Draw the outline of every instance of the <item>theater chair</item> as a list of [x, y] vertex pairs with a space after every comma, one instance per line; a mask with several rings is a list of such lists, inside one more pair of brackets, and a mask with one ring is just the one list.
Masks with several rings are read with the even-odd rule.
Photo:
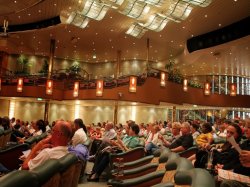
[[0, 129], [0, 148], [3, 147], [4, 139], [4, 130]]
[[125, 186], [134, 187], [146, 187], [161, 183], [170, 183], [168, 184], [174, 183], [174, 176], [176, 172], [181, 171], [185, 171], [193, 168], [192, 164], [189, 160], [177, 156], [177, 158], [168, 160], [166, 164], [165, 165], [165, 171], [164, 168], [163, 168], [157, 171], [135, 178], [122, 180], [112, 179], [108, 181], [108, 184], [114, 187], [121, 187]]
[[62, 187], [75, 187], [77, 186], [81, 171], [82, 167], [82, 162], [73, 154], [68, 154], [58, 160], [61, 166], [60, 168], [60, 172], [61, 174], [59, 186]]
[[51, 186], [55, 187], [59, 187], [60, 181], [60, 173], [61, 165], [57, 159], [49, 159], [42, 164], [31, 170], [30, 171], [31, 174], [36, 176], [37, 180], [38, 180], [39, 186], [46, 187], [51, 187]]
[[181, 157], [188, 158], [193, 155], [196, 154], [197, 150], [198, 152], [198, 147], [197, 146], [193, 146], [189, 148], [188, 149], [178, 153]]
[[10, 170], [14, 170], [19, 168], [20, 166], [18, 165], [22, 163], [21, 162], [18, 158], [24, 154], [22, 152], [29, 149], [30, 148], [28, 144], [24, 143], [25, 144], [18, 144], [9, 146], [1, 149], [0, 152], [0, 160], [5, 166], [7, 168]]
[[18, 171], [14, 171], [0, 178], [0, 186], [3, 187], [39, 187], [39, 185], [36, 177], [29, 172], [30, 171], [19, 170]]
[[34, 145], [43, 139], [47, 137], [48, 134], [45, 132], [46, 133], [42, 133], [41, 135], [36, 136], [32, 136], [25, 140], [24, 143], [26, 143], [30, 145], [30, 148], [34, 147]]
[[180, 171], [176, 172], [174, 179], [174, 182], [169, 183], [162, 183], [152, 186], [153, 187], [170, 187], [171, 185], [171, 184], [176, 187], [215, 187], [215, 181], [213, 177], [204, 169], [196, 168], [185, 171]]
[[[165, 150], [158, 159], [153, 159], [152, 162], [141, 166], [130, 169], [123, 170], [123, 175], [118, 178], [121, 179], [121, 180], [134, 178], [142, 176], [147, 174], [152, 173], [156, 171], [165, 170], [165, 165], [167, 161], [173, 160], [180, 157], [179, 156], [179, 155], [175, 153], [171, 152], [166, 152]], [[115, 178], [116, 172], [117, 174], [117, 169], [115, 169], [111, 171], [112, 174]], [[154, 161], [157, 160], [157, 162]]]

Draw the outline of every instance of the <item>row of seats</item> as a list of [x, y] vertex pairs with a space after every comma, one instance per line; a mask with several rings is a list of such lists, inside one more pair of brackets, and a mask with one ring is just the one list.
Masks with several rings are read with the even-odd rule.
[[10, 140], [12, 130], [11, 129], [3, 130], [0, 129], [0, 148], [5, 147]]
[[[19, 157], [23, 155], [23, 151], [25, 151], [32, 148], [35, 144], [47, 136], [47, 133], [45, 133], [41, 134], [41, 135], [28, 138], [23, 144], [19, 144], [15, 143], [16, 144], [10, 144], [0, 149], [0, 160], [3, 165], [10, 170], [14, 170], [19, 168], [20, 166], [21, 160], [20, 162]], [[9, 137], [11, 133], [11, 129], [9, 135]]]
[[110, 172], [113, 174], [113, 178], [108, 181], [108, 184], [114, 187], [130, 186], [131, 187], [145, 187], [152, 186], [156, 187], [173, 186], [178, 186], [182, 185], [196, 187], [215, 187], [214, 180], [210, 174], [206, 170], [202, 169], [195, 169], [190, 161], [176, 153], [171, 152], [169, 149], [164, 149], [160, 155], [149, 156], [138, 159], [132, 162], [125, 162], [122, 166], [123, 172], [119, 177], [115, 176], [116, 171], [117, 173], [117, 168], [115, 168]]
[[51, 159], [46, 161], [41, 165], [37, 167], [30, 171], [20, 170], [14, 171], [0, 178], [1, 187], [41, 187], [39, 186], [46, 187], [77, 187], [79, 178], [81, 172], [82, 164], [74, 154], [70, 154], [70, 153], [59, 159]]

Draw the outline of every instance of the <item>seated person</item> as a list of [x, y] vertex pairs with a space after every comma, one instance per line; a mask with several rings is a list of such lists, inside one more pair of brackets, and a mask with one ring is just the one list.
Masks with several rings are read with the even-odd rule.
[[[236, 163], [236, 164], [234, 167], [233, 172], [248, 176], [250, 176], [250, 121], [247, 121], [244, 131], [247, 139], [247, 141], [243, 142], [240, 146], [242, 149], [241, 154], [240, 152], [239, 159], [240, 163]], [[221, 187], [235, 187], [233, 186], [242, 187], [247, 187], [248, 185], [241, 182], [236, 181], [232, 180], [225, 180], [224, 182], [223, 180], [220, 186]]]
[[[160, 139], [166, 143], [163, 144], [170, 144], [172, 143], [182, 135], [180, 134], [181, 124], [178, 122], [174, 122], [172, 125], [171, 131], [171, 135], [167, 137], [165, 136], [163, 137], [159, 136]], [[168, 143], [165, 142], [167, 141]], [[165, 139], [162, 139], [163, 138]]]
[[[127, 135], [121, 140], [118, 136], [117, 141], [113, 140], [110, 140], [109, 143], [112, 146], [116, 146], [121, 151], [127, 151], [132, 148], [134, 148], [140, 146], [140, 141], [138, 136], [139, 130], [139, 126], [133, 123], [134, 124], [128, 124], [127, 128], [126, 126]], [[115, 150], [111, 147], [108, 150], [107, 147], [102, 150], [104, 151], [100, 151], [97, 156], [93, 167], [92, 169], [92, 173], [88, 179], [88, 181], [99, 181], [99, 177], [106, 167], [108, 166], [109, 162], [109, 153]]]
[[67, 146], [71, 138], [72, 131], [71, 127], [69, 123], [64, 121], [57, 121], [51, 132], [51, 136], [47, 137], [47, 138], [42, 140], [32, 148], [31, 152], [25, 160], [22, 166], [22, 169], [31, 169], [31, 170], [41, 164], [45, 161], [51, 158], [55, 158], [58, 159], [62, 157], [68, 153], [68, 148]]
[[191, 132], [193, 137], [194, 143], [195, 145], [196, 143], [196, 139], [200, 134], [199, 130], [198, 132], [200, 126], [198, 125], [200, 124], [192, 123], [191, 126]]
[[172, 143], [171, 144], [163, 139], [163, 142], [166, 147], [170, 148], [172, 152], [180, 152], [185, 150], [193, 146], [193, 138], [191, 134], [190, 128], [190, 124], [187, 122], [183, 122], [181, 126], [181, 130], [182, 136], [181, 136], [176, 140]]
[[213, 141], [212, 128], [210, 124], [211, 123], [204, 123], [201, 127], [202, 134], [201, 134], [197, 137], [195, 141], [197, 146], [201, 148], [206, 149], [211, 145]]
[[160, 134], [160, 130], [159, 126], [154, 124], [152, 128], [151, 132], [146, 142], [147, 142], [145, 146], [145, 150], [147, 154], [153, 154], [154, 151], [160, 148], [159, 146], [163, 143], [162, 142], [159, 138]]
[[87, 129], [82, 120], [82, 119], [79, 118], [74, 120], [75, 130], [76, 130], [72, 138], [72, 146], [75, 146], [79, 144], [84, 144], [87, 140], [88, 139], [87, 134]]

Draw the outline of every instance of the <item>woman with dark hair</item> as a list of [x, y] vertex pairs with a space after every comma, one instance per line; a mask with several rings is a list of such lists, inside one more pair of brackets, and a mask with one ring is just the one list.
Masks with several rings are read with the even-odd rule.
[[[233, 169], [235, 165], [240, 162], [239, 159], [239, 153], [233, 148], [231, 144], [227, 141], [227, 142], [223, 144], [223, 146], [219, 149], [214, 150], [213, 155], [213, 165], [215, 165], [217, 170], [218, 169], [220, 168], [222, 169], [229, 170]], [[233, 136], [236, 142], [239, 143], [242, 137], [242, 131], [238, 124], [230, 124], [227, 128], [227, 139]]]
[[6, 116], [2, 118], [2, 125], [5, 131], [6, 130], [10, 128], [10, 121], [8, 117]]
[[78, 144], [84, 144], [87, 140], [88, 139], [87, 134], [87, 129], [82, 119], [79, 118], [74, 120], [75, 130], [76, 130], [72, 138], [72, 145], [75, 146]]
[[41, 118], [40, 120], [38, 120], [34, 123], [32, 123], [32, 126], [35, 131], [32, 133], [32, 136], [36, 136], [40, 135], [45, 132], [46, 132], [46, 127], [44, 122]]

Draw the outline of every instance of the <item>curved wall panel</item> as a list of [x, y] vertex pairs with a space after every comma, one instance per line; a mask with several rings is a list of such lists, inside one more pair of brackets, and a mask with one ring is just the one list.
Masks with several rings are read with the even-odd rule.
[[[182, 84], [178, 84], [171, 82], [167, 82], [166, 87], [160, 87], [160, 79], [148, 77], [146, 81], [142, 86], [137, 86], [137, 93], [130, 93], [128, 90], [128, 85], [108, 89], [104, 89], [103, 96], [101, 97], [96, 97], [95, 89], [85, 89], [79, 91], [79, 96], [76, 98], [73, 97], [73, 90], [65, 90], [59, 89], [62, 85], [55, 85], [58, 89], [53, 89], [53, 95], [49, 96], [45, 94], [45, 87], [33, 86], [24, 86], [22, 93], [16, 93], [16, 86], [2, 86], [2, 90], [0, 92], [0, 96], [5, 97], [38, 97], [46, 99], [61, 100], [77, 100], [75, 99], [84, 100], [115, 100], [137, 102], [159, 105], [161, 101], [164, 102], [176, 104], [180, 105], [184, 104], [194, 104], [204, 106], [232, 107], [239, 107], [250, 108], [250, 102], [245, 102], [250, 99], [250, 96], [241, 95], [234, 97], [227, 95], [212, 94], [209, 96], [205, 96], [202, 89], [188, 87], [188, 92], [183, 92]], [[122, 93], [122, 97], [119, 97], [119, 93]]]
[[201, 35], [191, 38], [187, 40], [187, 48], [190, 53], [195, 51], [198, 50], [207, 48], [211, 47], [235, 40], [249, 35], [250, 33], [250, 17], [248, 17], [238, 22], [232, 24], [223, 28]]

